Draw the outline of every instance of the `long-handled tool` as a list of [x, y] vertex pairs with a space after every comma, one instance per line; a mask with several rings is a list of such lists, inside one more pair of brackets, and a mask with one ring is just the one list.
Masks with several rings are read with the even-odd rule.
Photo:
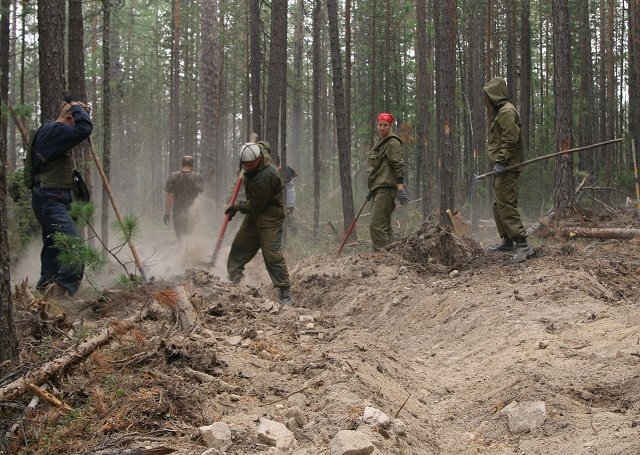
[[[622, 142], [622, 138], [618, 138], [590, 145], [566, 150], [542, 156], [527, 160], [515, 165], [509, 166], [505, 168], [505, 171], [512, 170], [535, 162], [549, 159], [555, 157], [576, 152], [599, 147], [618, 142]], [[494, 175], [496, 171], [491, 171], [484, 174], [479, 175], [474, 178], [477, 180], [482, 179], [488, 176]]]
[[360, 216], [364, 208], [368, 201], [369, 201], [370, 197], [367, 197], [360, 208], [357, 214], [351, 223], [341, 243], [337, 252], [337, 256], [340, 256], [341, 253], [345, 244], [353, 231], [358, 219]]
[[[115, 214], [119, 222], [122, 224], [123, 220], [122, 216], [116, 204], [109, 181], [100, 162], [94, 149], [91, 137], [87, 138], [87, 139], [92, 157], [98, 171], [102, 179], [103, 184], [108, 196]], [[148, 280], [134, 244], [131, 238], [127, 241], [137, 267], [144, 283], [148, 283]]]
[[[211, 265], [215, 265], [216, 259], [221, 247], [222, 241], [228, 224], [231, 219], [230, 214], [225, 214], [225, 217], [216, 241], [212, 258]], [[227, 208], [231, 207], [235, 204], [243, 179], [243, 174], [241, 171], [236, 182]]]
[[[566, 150], [542, 156], [527, 160], [515, 165], [509, 166], [505, 168], [505, 171], [516, 169], [529, 164], [563, 155], [600, 147], [622, 141], [622, 139], [618, 138], [586, 146]], [[474, 192], [477, 181], [485, 178], [489, 176], [495, 175], [495, 171], [491, 171], [483, 174], [474, 176], [471, 183], [467, 196], [468, 199]]]

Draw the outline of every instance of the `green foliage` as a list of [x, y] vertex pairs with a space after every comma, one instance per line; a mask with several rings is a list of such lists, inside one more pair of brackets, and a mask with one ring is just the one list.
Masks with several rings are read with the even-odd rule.
[[60, 232], [53, 234], [53, 242], [55, 247], [60, 251], [58, 255], [58, 260], [61, 264], [74, 270], [80, 271], [83, 266], [96, 273], [104, 264], [104, 260], [101, 251], [88, 245], [82, 239]]
[[127, 290], [133, 290], [139, 284], [138, 280], [134, 277], [128, 274], [119, 274], [116, 280], [116, 285], [120, 288]]
[[78, 228], [82, 229], [86, 226], [92, 224], [94, 219], [95, 213], [95, 205], [90, 202], [88, 203], [72, 202], [70, 211], [70, 215], [74, 220]]
[[118, 233], [123, 243], [127, 243], [131, 240], [136, 238], [140, 231], [140, 226], [138, 221], [136, 217], [132, 215], [125, 215], [120, 223], [119, 219], [112, 223], [112, 229]]
[[10, 197], [7, 201], [7, 226], [10, 251], [15, 255], [23, 251], [30, 239], [36, 235], [38, 231], [38, 223], [33, 212], [31, 205], [31, 192], [24, 184], [22, 177], [22, 171], [18, 171], [8, 174], [7, 179], [8, 194]]

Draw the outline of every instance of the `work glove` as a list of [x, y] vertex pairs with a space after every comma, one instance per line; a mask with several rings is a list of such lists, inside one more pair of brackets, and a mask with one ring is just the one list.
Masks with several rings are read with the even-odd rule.
[[496, 162], [493, 169], [495, 176], [499, 176], [506, 172], [506, 167], [503, 163], [497, 162]]
[[230, 206], [224, 211], [225, 215], [228, 215], [230, 221], [233, 218], [238, 210], [237, 209], [235, 206]]
[[410, 201], [408, 190], [406, 187], [398, 190], [398, 194], [397, 196], [398, 200], [402, 206], [406, 206]]
[[365, 195], [365, 198], [368, 202], [373, 196], [373, 192], [369, 190], [368, 190]]
[[168, 214], [164, 214], [163, 218], [163, 222], [165, 225], [169, 225], [170, 221], [170, 215]]

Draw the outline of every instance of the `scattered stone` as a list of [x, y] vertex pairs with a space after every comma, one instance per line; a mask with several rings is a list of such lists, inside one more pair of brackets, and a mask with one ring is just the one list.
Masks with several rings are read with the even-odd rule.
[[290, 406], [296, 406], [301, 409], [305, 409], [306, 405], [307, 398], [305, 394], [301, 392], [298, 392], [288, 397], [287, 402]]
[[396, 435], [401, 436], [405, 435], [407, 431], [407, 429], [405, 424], [402, 420], [398, 419], [394, 419], [391, 423], [391, 429]]
[[407, 272], [407, 267], [403, 265], [404, 266], [400, 266], [398, 270], [399, 274], [403, 274]]
[[456, 269], [455, 269], [450, 272], [449, 273], [450, 278], [454, 278], [456, 277], [461, 273]]
[[233, 336], [224, 340], [224, 344], [230, 346], [239, 346], [242, 341], [242, 337], [240, 336]]
[[313, 329], [315, 327], [314, 323], [310, 322], [305, 325], [306, 330], [307, 329]]
[[374, 446], [366, 435], [360, 432], [351, 430], [341, 430], [335, 435], [330, 444], [330, 455], [368, 455], [372, 453], [375, 448]]
[[215, 448], [211, 448], [202, 453], [201, 455], [223, 455], [223, 452]]
[[229, 397], [232, 402], [239, 402], [242, 397], [239, 395], [234, 394], [230, 394]]
[[229, 425], [224, 422], [217, 422], [211, 425], [199, 427], [199, 430], [206, 445], [211, 448], [220, 448], [224, 450], [230, 445], [232, 437], [231, 431]]
[[299, 337], [299, 341], [302, 342], [309, 342], [313, 340], [313, 338], [311, 336], [307, 335], [300, 335]]
[[396, 297], [392, 301], [392, 305], [396, 306], [400, 304], [400, 299]]
[[289, 430], [299, 429], [300, 427], [295, 418], [291, 417], [287, 420], [287, 428], [291, 429]]
[[296, 443], [296, 440], [293, 433], [282, 424], [278, 422], [260, 417], [257, 431], [258, 433], [258, 439], [262, 442], [268, 445], [279, 448], [288, 448], [295, 447]]
[[263, 351], [260, 351], [259, 356], [260, 358], [265, 360], [272, 361], [273, 359], [273, 358], [272, 354], [265, 350], [261, 350]]
[[314, 316], [312, 315], [300, 315], [299, 318], [299, 322], [305, 323], [306, 322], [314, 322]]
[[527, 433], [540, 426], [544, 423], [547, 417], [546, 405], [545, 402], [539, 401], [537, 402], [529, 402], [517, 404], [512, 403], [501, 411], [502, 414], [507, 416], [509, 429], [512, 434]]
[[540, 340], [538, 344], [539, 349], [544, 349], [548, 347], [549, 343], [547, 340]]
[[364, 411], [362, 419], [365, 424], [373, 425], [377, 424], [381, 425], [385, 425], [389, 423], [391, 419], [384, 412], [372, 407], [366, 406]]
[[306, 417], [302, 411], [298, 406], [293, 406], [288, 409], [286, 413], [287, 417], [290, 417], [295, 419], [299, 427], [302, 428], [308, 423], [308, 421]]

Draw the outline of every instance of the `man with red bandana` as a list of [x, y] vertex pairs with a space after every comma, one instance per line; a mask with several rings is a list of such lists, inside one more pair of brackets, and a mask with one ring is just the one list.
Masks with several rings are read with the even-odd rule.
[[393, 232], [391, 224], [391, 216], [395, 208], [396, 196], [402, 205], [406, 205], [409, 201], [409, 195], [404, 180], [404, 166], [402, 142], [399, 137], [391, 133], [394, 117], [389, 113], [379, 113], [377, 119], [377, 129], [380, 139], [370, 152], [367, 163], [368, 185], [367, 200], [372, 200], [373, 204], [370, 228], [373, 250], [377, 252], [393, 241]]

